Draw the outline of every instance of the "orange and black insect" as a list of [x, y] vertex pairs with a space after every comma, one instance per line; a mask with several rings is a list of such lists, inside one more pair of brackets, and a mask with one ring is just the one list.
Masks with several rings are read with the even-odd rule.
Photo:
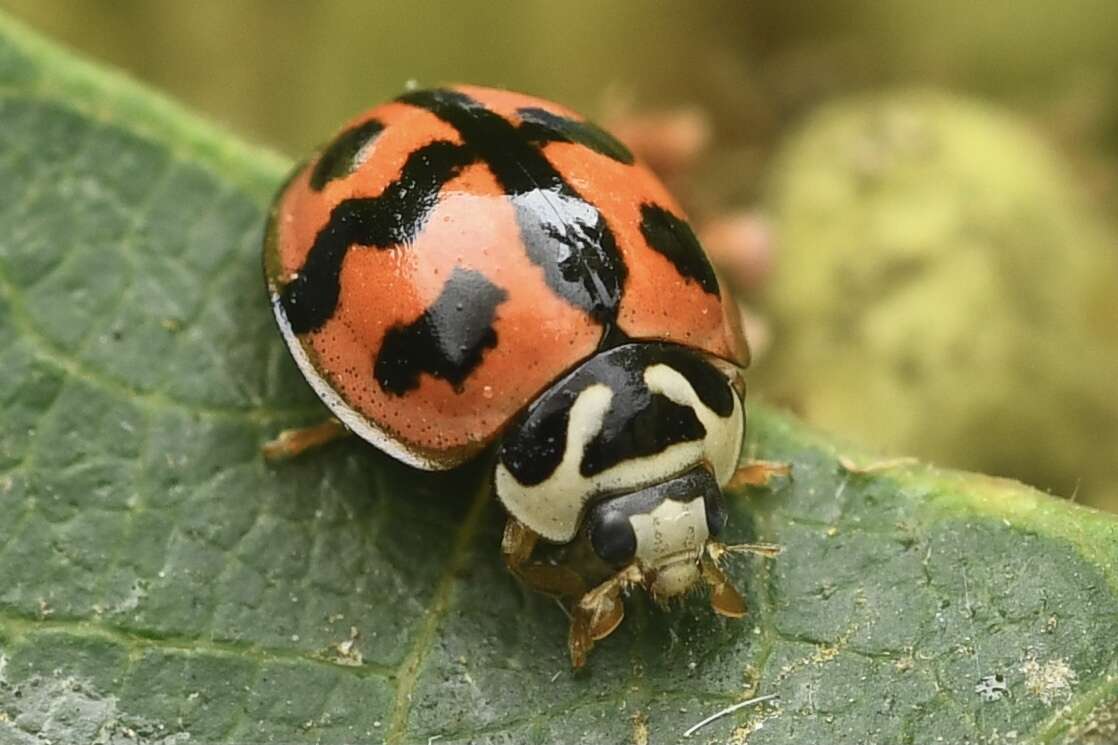
[[572, 658], [580, 665], [593, 641], [612, 631], [622, 617], [621, 589], [641, 583], [658, 599], [676, 596], [702, 580], [710, 586], [715, 610], [732, 616], [744, 613], [744, 602], [718, 569], [719, 545], [713, 541], [726, 520], [720, 489], [736, 471], [745, 424], [740, 373], [749, 359], [737, 312], [680, 209], [658, 180], [606, 131], [554, 103], [506, 91], [463, 86], [409, 93], [360, 115], [292, 176], [276, 198], [266, 236], [264, 260], [269, 293], [283, 337], [309, 383], [348, 429], [404, 463], [427, 470], [453, 468], [498, 443], [494, 479], [498, 497], [510, 515], [503, 548], [509, 567], [528, 584], [573, 601]]

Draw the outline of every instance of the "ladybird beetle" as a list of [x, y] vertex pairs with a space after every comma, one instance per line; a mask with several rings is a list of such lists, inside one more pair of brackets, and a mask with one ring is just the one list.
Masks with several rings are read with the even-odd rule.
[[[495, 447], [494, 492], [509, 515], [501, 548], [509, 569], [528, 586], [572, 601], [569, 645], [573, 664], [580, 667], [594, 641], [608, 635], [624, 617], [621, 592], [639, 584], [660, 602], [679, 596], [702, 582], [710, 588], [713, 609], [726, 616], [744, 616], [745, 603], [718, 566], [727, 549], [770, 551], [765, 545], [727, 547], [715, 541], [727, 521], [721, 490], [735, 474], [745, 431], [742, 373], [749, 359], [736, 308], [679, 208], [660, 182], [615, 137], [564, 107], [519, 93], [462, 86], [409, 92], [354, 119], [285, 183], [271, 209], [264, 249], [265, 276], [275, 316], [286, 344], [308, 382], [344, 427], [401, 462], [426, 470], [450, 469]], [[304, 442], [324, 439], [320, 428]]]

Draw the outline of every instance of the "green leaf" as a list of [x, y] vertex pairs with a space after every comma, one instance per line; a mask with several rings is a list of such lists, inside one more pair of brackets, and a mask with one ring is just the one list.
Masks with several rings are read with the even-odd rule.
[[[323, 415], [273, 330], [260, 275], [259, 244], [264, 208], [288, 163], [223, 135], [134, 84], [71, 59], [7, 20], [0, 21], [0, 424], [0, 739], [9, 742], [431, 742], [676, 742], [689, 725], [749, 695], [777, 693], [780, 701], [739, 711], [703, 728], [693, 740], [761, 743], [1090, 742], [1114, 721], [1118, 688], [1118, 521], [1008, 482], [915, 466], [859, 475], [842, 469], [837, 449], [779, 413], [753, 404], [749, 453], [794, 463], [794, 478], [734, 499], [730, 538], [777, 541], [787, 548], [775, 561], [744, 560], [731, 572], [751, 601], [751, 618], [734, 622], [713, 617], [700, 596], [665, 613], [634, 594], [623, 628], [596, 649], [585, 672], [571, 674], [565, 651], [566, 621], [552, 602], [522, 590], [504, 571], [498, 553], [502, 513], [489, 497], [483, 466], [440, 476], [416, 474], [354, 441], [279, 467], [264, 463], [258, 447], [282, 427], [313, 422]], [[982, 677], [1001, 675], [1009, 693], [989, 702], [975, 691]]]

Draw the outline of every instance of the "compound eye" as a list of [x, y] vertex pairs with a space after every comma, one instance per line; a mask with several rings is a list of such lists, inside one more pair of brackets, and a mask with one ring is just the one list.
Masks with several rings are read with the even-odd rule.
[[712, 494], [708, 493], [704, 500], [706, 515], [707, 525], [710, 536], [715, 537], [719, 536], [727, 522], [728, 518], [720, 492]]
[[637, 546], [636, 535], [628, 518], [622, 513], [616, 510], [607, 510], [593, 515], [590, 530], [591, 545], [598, 556], [610, 564], [617, 565], [626, 563], [634, 557]]

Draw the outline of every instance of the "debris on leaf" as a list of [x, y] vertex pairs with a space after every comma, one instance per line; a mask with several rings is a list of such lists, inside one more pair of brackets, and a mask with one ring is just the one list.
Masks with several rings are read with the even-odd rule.
[[987, 702], [993, 702], [998, 701], [1009, 694], [1009, 689], [1006, 680], [1001, 673], [984, 676], [975, 687], [975, 692], [980, 695], [983, 700]]
[[1025, 688], [1031, 694], [1040, 698], [1043, 703], [1049, 705], [1058, 700], [1068, 700], [1071, 696], [1071, 690], [1079, 677], [1064, 659], [1056, 658], [1043, 663], [1038, 662], [1035, 657], [1030, 656], [1020, 668], [1025, 677]]
[[359, 633], [356, 627], [351, 626], [349, 638], [334, 645], [334, 650], [333, 661], [340, 665], [357, 667], [362, 665], [364, 661], [362, 653], [356, 648], [356, 642], [359, 637]]
[[745, 707], [762, 703], [779, 698], [779, 694], [767, 694], [769, 695], [751, 698], [727, 707], [709, 716], [691, 727], [683, 733], [683, 737], [689, 737], [703, 727], [719, 719]]

